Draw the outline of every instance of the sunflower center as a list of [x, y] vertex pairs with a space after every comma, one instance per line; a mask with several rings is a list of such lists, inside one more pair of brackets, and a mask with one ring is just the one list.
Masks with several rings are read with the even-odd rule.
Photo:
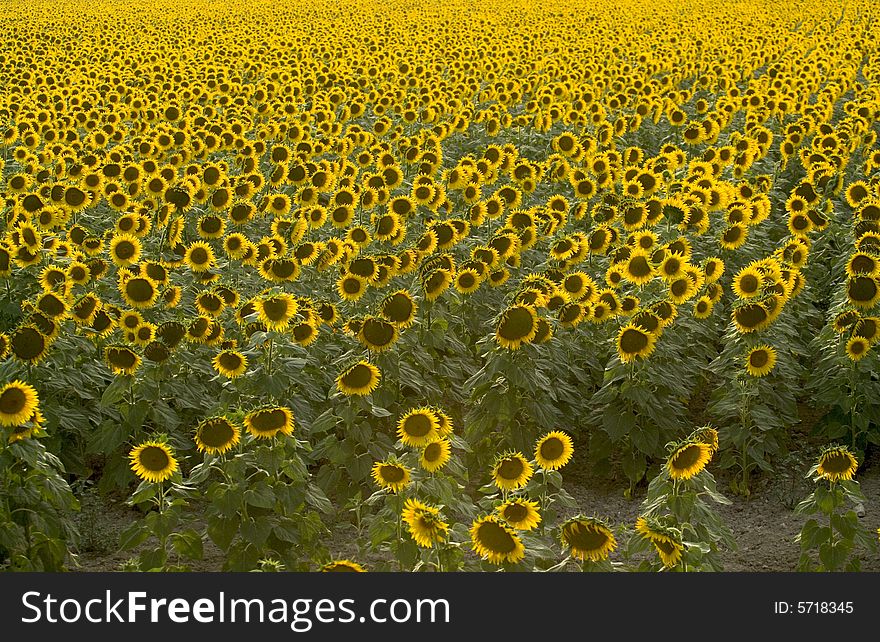
[[626, 354], [638, 354], [648, 346], [649, 339], [647, 334], [635, 328], [627, 328], [622, 334], [620, 340], [620, 344], [622, 351]]
[[748, 293], [753, 293], [757, 291], [759, 286], [759, 281], [756, 275], [748, 274], [743, 276], [740, 280], [740, 288], [743, 292]]
[[259, 411], [251, 417], [251, 425], [256, 432], [266, 432], [277, 431], [284, 427], [287, 421], [287, 414], [281, 409], [275, 409]]
[[703, 454], [703, 450], [698, 444], [690, 444], [681, 449], [672, 456], [671, 463], [672, 467], [679, 470], [689, 470], [699, 462]]
[[204, 248], [200, 247], [196, 247], [191, 251], [190, 256], [190, 260], [193, 264], [200, 265], [206, 264], [208, 261], [208, 256], [207, 252]]
[[348, 294], [356, 294], [362, 290], [362, 284], [360, 280], [354, 277], [348, 277], [343, 282], [343, 290]]
[[408, 435], [416, 437], [422, 437], [431, 432], [433, 425], [430, 417], [420, 413], [409, 416], [404, 422], [403, 429]]
[[852, 300], [859, 302], [868, 302], [873, 300], [877, 296], [878, 290], [877, 282], [873, 278], [860, 276], [850, 280], [848, 287], [848, 292]]
[[672, 555], [676, 551], [677, 547], [671, 540], [658, 538], [652, 538], [652, 542], [658, 551], [666, 555]]
[[124, 348], [116, 348], [110, 350], [108, 353], [108, 359], [114, 367], [126, 369], [133, 367], [136, 363], [136, 355], [131, 350]]
[[17, 357], [23, 360], [32, 360], [42, 354], [46, 344], [46, 339], [37, 329], [27, 327], [18, 330], [12, 337], [12, 350]]
[[469, 289], [474, 285], [476, 281], [474, 275], [469, 272], [463, 272], [459, 277], [459, 286], [465, 289]]
[[518, 523], [525, 519], [529, 513], [527, 506], [519, 503], [515, 503], [507, 506], [504, 509], [503, 515], [506, 520], [513, 523]]
[[155, 291], [152, 285], [148, 280], [141, 278], [133, 278], [126, 281], [125, 288], [126, 293], [131, 300], [135, 302], [142, 303], [149, 301], [153, 298]]
[[198, 436], [201, 442], [206, 446], [213, 448], [219, 448], [228, 444], [234, 437], [235, 433], [231, 424], [225, 419], [216, 419], [207, 421], [200, 427]]
[[851, 458], [845, 453], [838, 451], [833, 451], [826, 454], [822, 461], [821, 467], [825, 471], [831, 473], [843, 473], [851, 469], [852, 463]]
[[363, 325], [361, 330], [366, 341], [370, 345], [379, 347], [388, 345], [393, 341], [395, 336], [394, 327], [389, 323], [374, 319], [368, 319]]
[[560, 439], [555, 437], [547, 439], [541, 444], [540, 451], [542, 458], [549, 461], [554, 461], [562, 456], [564, 449], [564, 445]]
[[513, 552], [516, 548], [516, 542], [509, 532], [500, 525], [493, 522], [484, 522], [479, 527], [476, 534], [478, 542], [485, 548], [494, 553], [501, 554], [505, 554]]
[[147, 471], [154, 472], [162, 472], [170, 465], [170, 458], [164, 449], [158, 446], [147, 446], [139, 453], [138, 458], [139, 462]]
[[646, 257], [642, 255], [637, 255], [630, 260], [629, 265], [629, 272], [634, 276], [638, 278], [648, 276], [651, 272], [651, 268]]
[[749, 361], [751, 366], [755, 368], [761, 368], [765, 366], [769, 361], [769, 353], [765, 350], [759, 349], [752, 352], [749, 356]]
[[132, 257], [135, 253], [136, 248], [135, 248], [134, 244], [129, 241], [121, 241], [116, 245], [115, 250], [116, 256], [121, 259], [126, 260]]
[[767, 320], [767, 312], [759, 305], [751, 304], [738, 308], [735, 313], [736, 318], [743, 327], [748, 328], [754, 328]]
[[600, 550], [609, 542], [609, 536], [604, 531], [593, 526], [576, 523], [564, 529], [563, 533], [571, 548], [580, 551], [593, 551]]
[[357, 364], [344, 374], [342, 378], [342, 383], [348, 387], [358, 389], [366, 388], [372, 381], [372, 372], [365, 364]]
[[510, 340], [518, 340], [523, 339], [533, 332], [534, 328], [534, 317], [529, 309], [522, 307], [518, 307], [510, 310], [506, 313], [498, 330], [499, 334], [505, 339]]
[[232, 352], [223, 352], [219, 358], [219, 363], [225, 370], [236, 370], [242, 365], [242, 361], [240, 356]]
[[27, 397], [24, 391], [16, 387], [9, 388], [0, 395], [0, 413], [8, 415], [15, 415], [22, 411], [26, 405], [27, 401]]
[[273, 299], [268, 299], [263, 302], [263, 307], [266, 317], [271, 321], [279, 321], [284, 319], [288, 313], [289, 306], [287, 300], [280, 298], [271, 298]]
[[404, 480], [405, 476], [405, 472], [401, 467], [393, 465], [383, 465], [380, 469], [380, 476], [385, 482], [391, 484], [398, 483]]
[[423, 457], [426, 462], [432, 463], [437, 461], [441, 458], [442, 452], [442, 448], [440, 442], [432, 442], [426, 446], [423, 452]]
[[498, 469], [499, 476], [508, 480], [515, 480], [520, 478], [524, 470], [524, 466], [521, 460], [515, 457], [508, 457], [502, 461]]

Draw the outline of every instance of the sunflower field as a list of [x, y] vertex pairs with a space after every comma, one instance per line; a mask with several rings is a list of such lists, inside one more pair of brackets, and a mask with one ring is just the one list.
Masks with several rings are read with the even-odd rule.
[[[737, 541], [720, 509], [786, 473], [789, 453], [810, 442], [816, 451], [794, 474], [810, 487], [793, 504], [800, 534], [789, 541], [802, 570], [856, 570], [877, 556], [878, 532], [860, 516], [874, 506], [858, 482], [880, 446], [880, 312], [880, 6], [872, 0], [568, 1], [544, 5], [526, 0], [281, 1], [277, 0], [6, 0], [0, 67], [0, 568], [18, 571], [75, 570], [84, 544], [78, 516], [86, 488], [128, 516], [110, 548], [126, 558], [122, 570], [200, 570], [209, 547], [225, 570], [455, 570], [718, 571]], [[638, 518], [625, 524], [578, 500], [565, 476], [601, 476], [638, 508]]]

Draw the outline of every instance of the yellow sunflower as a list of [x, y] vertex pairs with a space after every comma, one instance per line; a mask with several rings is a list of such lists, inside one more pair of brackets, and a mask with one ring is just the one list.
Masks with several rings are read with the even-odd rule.
[[537, 502], [521, 498], [514, 498], [504, 502], [496, 508], [498, 513], [513, 529], [526, 531], [534, 529], [541, 521], [539, 506]]
[[488, 515], [474, 521], [470, 530], [473, 550], [480, 556], [493, 564], [516, 563], [523, 559], [525, 554], [525, 549], [520, 539], [514, 530], [493, 515]]
[[616, 547], [617, 543], [613, 533], [603, 521], [593, 517], [586, 517], [579, 515], [568, 520], [562, 524], [560, 531], [560, 538], [563, 546], [569, 548], [573, 557], [582, 560], [588, 560], [595, 562], [605, 560]]
[[349, 396], [356, 395], [366, 395], [370, 394], [378, 387], [381, 377], [381, 372], [377, 367], [370, 363], [365, 361], [360, 361], [346, 369], [336, 378], [336, 384], [340, 391]]
[[247, 357], [239, 351], [233, 350], [223, 350], [216, 355], [212, 362], [215, 369], [222, 375], [230, 379], [235, 378], [245, 373], [247, 369], [248, 363]]
[[678, 445], [667, 459], [666, 468], [671, 478], [677, 480], [684, 480], [689, 479], [702, 471], [710, 460], [712, 455], [712, 451], [709, 445], [701, 441], [689, 440]]
[[397, 425], [397, 433], [402, 443], [408, 446], [419, 448], [428, 444], [438, 438], [438, 418], [432, 409], [427, 407], [422, 407], [409, 410], [399, 421]]
[[358, 563], [347, 559], [340, 560], [334, 560], [322, 566], [321, 572], [366, 572], [366, 569]]
[[245, 418], [244, 422], [249, 433], [259, 439], [268, 439], [274, 437], [278, 434], [291, 435], [294, 429], [294, 420], [292, 412], [289, 408], [277, 406], [263, 408], [250, 412]]
[[638, 358], [646, 358], [653, 352], [656, 342], [656, 334], [646, 331], [642, 326], [632, 323], [628, 323], [619, 330], [616, 344], [619, 357], [623, 363], [628, 363]]
[[651, 542], [665, 567], [673, 568], [680, 562], [684, 549], [680, 535], [676, 530], [665, 527], [656, 520], [652, 518], [639, 517], [636, 522], [635, 529], [643, 538]]
[[832, 445], [824, 449], [815, 468], [820, 478], [835, 482], [843, 480], [851, 480], [858, 468], [858, 462], [855, 457], [846, 446], [842, 446]]
[[556, 470], [566, 465], [573, 455], [573, 444], [571, 439], [566, 433], [559, 431], [552, 431], [539, 439], [536, 445], [535, 452], [535, 460], [540, 467], [546, 470]]
[[3, 385], [0, 389], [0, 426], [16, 426], [30, 419], [38, 408], [39, 400], [36, 390], [31, 385], [18, 380]]
[[758, 377], [762, 377], [770, 373], [776, 364], [777, 353], [773, 347], [766, 345], [759, 345], [749, 351], [746, 357], [746, 369], [751, 376]]
[[492, 472], [493, 479], [496, 486], [503, 491], [514, 491], [526, 485], [533, 474], [533, 469], [531, 464], [520, 452], [507, 452], [497, 457]]
[[194, 439], [198, 450], [212, 455], [222, 455], [239, 443], [241, 434], [240, 428], [224, 416], [206, 418], [198, 425]]
[[434, 440], [426, 444], [421, 450], [419, 460], [420, 465], [427, 473], [435, 473], [448, 463], [451, 457], [451, 446], [449, 440], [441, 437]]
[[396, 494], [410, 484], [410, 470], [405, 466], [392, 459], [381, 462], [377, 462], [372, 466], [371, 475], [375, 482], [383, 489]]
[[538, 315], [534, 307], [530, 305], [520, 304], [508, 308], [502, 315], [496, 327], [496, 340], [502, 347], [514, 350], [518, 349], [522, 344], [532, 341], [537, 333], [538, 325]]
[[408, 498], [404, 504], [402, 516], [414, 541], [420, 546], [426, 548], [432, 548], [435, 543], [442, 543], [448, 538], [449, 525], [441, 519], [440, 510], [436, 507], [425, 504], [413, 498]]
[[167, 480], [178, 470], [178, 464], [170, 447], [164, 441], [152, 440], [143, 443], [132, 450], [129, 456], [131, 468], [141, 480], [157, 483]]

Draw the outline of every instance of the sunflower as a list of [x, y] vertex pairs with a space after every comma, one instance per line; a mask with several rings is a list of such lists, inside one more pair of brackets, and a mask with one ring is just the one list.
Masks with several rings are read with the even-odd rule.
[[871, 345], [869, 341], [863, 337], [853, 336], [847, 341], [845, 349], [847, 357], [854, 362], [859, 361], [867, 355], [870, 349]]
[[431, 271], [423, 280], [423, 285], [425, 292], [425, 299], [428, 301], [435, 301], [449, 286], [453, 280], [452, 274], [449, 269], [442, 268]]
[[859, 274], [848, 278], [846, 290], [849, 301], [855, 306], [861, 308], [870, 308], [880, 301], [880, 282], [877, 277], [873, 276]]
[[506, 452], [496, 458], [492, 471], [493, 480], [496, 486], [503, 491], [514, 491], [526, 485], [533, 474], [533, 469], [531, 464], [520, 452]]
[[120, 234], [113, 237], [110, 243], [110, 254], [111, 258], [116, 265], [120, 267], [126, 267], [138, 262], [141, 251], [140, 239], [127, 234]]
[[831, 445], [825, 448], [821, 454], [815, 469], [820, 478], [835, 482], [843, 480], [846, 481], [851, 480], [858, 468], [858, 462], [855, 457], [846, 446]]
[[630, 323], [621, 328], [617, 337], [617, 349], [619, 357], [623, 363], [629, 363], [638, 357], [643, 359], [648, 357], [653, 352], [656, 342], [656, 338], [655, 334], [644, 329], [641, 325]]
[[432, 409], [427, 407], [421, 407], [410, 410], [400, 419], [397, 425], [397, 433], [402, 443], [408, 446], [419, 448], [425, 446], [438, 438], [438, 418]]
[[285, 330], [298, 310], [298, 305], [295, 299], [292, 295], [285, 293], [276, 294], [256, 299], [254, 302], [259, 321], [263, 323], [269, 330]]
[[541, 521], [541, 517], [539, 511], [539, 506], [537, 502], [521, 498], [514, 498], [500, 504], [497, 508], [498, 514], [512, 527], [517, 530], [527, 531], [535, 528]]
[[382, 301], [379, 307], [380, 313], [386, 320], [397, 325], [401, 329], [405, 328], [412, 324], [415, 319], [417, 312], [417, 306], [412, 296], [406, 290], [400, 290], [385, 297]]
[[0, 333], [0, 360], [6, 359], [9, 355], [11, 350], [11, 343], [9, 337], [4, 333]]
[[191, 271], [198, 273], [206, 271], [213, 267], [216, 261], [213, 250], [209, 244], [198, 240], [187, 247], [184, 257], [184, 261]]
[[448, 439], [441, 437], [436, 438], [425, 445], [421, 450], [419, 458], [419, 464], [427, 473], [435, 473], [448, 463], [451, 457], [451, 446]]
[[651, 518], [639, 517], [636, 522], [635, 529], [643, 538], [651, 542], [663, 564], [667, 568], [673, 568], [680, 562], [684, 549], [680, 536], [675, 530], [663, 526], [655, 519]]
[[356, 562], [346, 559], [335, 560], [323, 565], [321, 568], [321, 572], [366, 572], [365, 568]]
[[152, 306], [159, 294], [157, 283], [148, 277], [144, 276], [128, 277], [119, 283], [119, 289], [126, 304], [134, 308], [144, 309]]
[[420, 546], [426, 548], [432, 548], [434, 544], [444, 542], [448, 536], [449, 527], [447, 523], [442, 521], [439, 509], [409, 497], [405, 502], [402, 513], [402, 519], [406, 523], [413, 540]]
[[567, 520], [562, 525], [560, 531], [560, 538], [563, 545], [571, 550], [571, 555], [577, 559], [598, 562], [606, 559], [611, 552], [616, 548], [617, 542], [612, 532], [603, 521], [592, 517], [585, 517], [580, 515]]
[[363, 295], [366, 290], [367, 284], [367, 279], [357, 274], [349, 273], [341, 276], [337, 282], [337, 291], [342, 299], [349, 301], [356, 301]]
[[735, 308], [732, 313], [732, 319], [738, 331], [744, 334], [765, 328], [773, 321], [765, 308], [761, 305], [757, 303], [748, 303]]
[[472, 293], [478, 289], [481, 283], [481, 279], [477, 271], [471, 267], [458, 271], [454, 280], [454, 286], [457, 291], [462, 294], [468, 294]]
[[538, 317], [536, 309], [532, 305], [520, 304], [508, 308], [502, 315], [496, 327], [496, 339], [501, 346], [513, 350], [518, 349], [522, 344], [532, 341], [537, 332], [537, 323]]
[[552, 431], [539, 439], [536, 445], [535, 452], [535, 460], [540, 467], [546, 470], [557, 470], [567, 464], [573, 455], [573, 446], [571, 438], [565, 433], [560, 431]]
[[170, 478], [178, 469], [178, 464], [169, 446], [164, 441], [150, 440], [134, 448], [130, 453], [131, 468], [142, 480], [154, 483], [160, 483]]
[[494, 515], [487, 515], [474, 521], [469, 531], [472, 541], [472, 548], [479, 556], [493, 564], [499, 565], [505, 563], [516, 563], [523, 559], [525, 554], [525, 549], [520, 539], [514, 530]]
[[688, 440], [677, 445], [667, 459], [666, 466], [667, 471], [672, 479], [689, 479], [701, 472], [712, 457], [712, 450], [710, 446], [702, 441], [696, 440]]
[[375, 482], [383, 489], [395, 494], [410, 484], [410, 470], [405, 466], [392, 459], [381, 462], [376, 462], [372, 468], [371, 475]]
[[358, 333], [358, 338], [363, 345], [373, 352], [382, 352], [391, 348], [395, 343], [399, 337], [399, 332], [397, 327], [389, 321], [374, 317], [367, 317], [364, 320]]
[[642, 285], [652, 280], [656, 273], [655, 269], [651, 264], [647, 253], [640, 251], [632, 251], [624, 266], [624, 275], [627, 280], [637, 285]]
[[115, 374], [130, 375], [134, 373], [141, 363], [141, 359], [139, 355], [129, 348], [124, 346], [107, 346], [104, 351], [104, 355], [105, 361], [110, 369]]
[[239, 443], [241, 434], [239, 427], [225, 417], [220, 416], [205, 419], [198, 426], [194, 438], [198, 451], [212, 455], [222, 455]]
[[378, 387], [381, 377], [381, 373], [379, 369], [371, 363], [364, 361], [359, 362], [345, 369], [336, 379], [336, 384], [340, 391], [347, 395], [366, 395], [370, 394]]
[[291, 435], [294, 429], [294, 421], [292, 412], [287, 407], [274, 406], [262, 408], [251, 412], [245, 417], [244, 423], [249, 433], [259, 439], [268, 439], [274, 437], [278, 434]]
[[29, 420], [37, 410], [39, 402], [36, 390], [29, 384], [18, 380], [5, 384], [0, 390], [0, 426], [17, 426]]
[[742, 299], [746, 299], [754, 297], [760, 293], [763, 282], [763, 277], [760, 271], [754, 266], [748, 266], [740, 271], [733, 280], [731, 286], [736, 296]]
[[764, 376], [771, 372], [775, 366], [777, 354], [773, 347], [765, 345], [759, 345], [749, 351], [746, 358], [746, 369], [751, 376], [758, 377]]
[[710, 426], [704, 426], [694, 431], [691, 437], [708, 445], [710, 448], [712, 456], [719, 449], [719, 436], [718, 431]]
[[231, 379], [235, 378], [245, 373], [247, 369], [248, 363], [247, 357], [243, 354], [235, 350], [223, 350], [215, 356], [212, 362], [215, 369], [222, 375]]

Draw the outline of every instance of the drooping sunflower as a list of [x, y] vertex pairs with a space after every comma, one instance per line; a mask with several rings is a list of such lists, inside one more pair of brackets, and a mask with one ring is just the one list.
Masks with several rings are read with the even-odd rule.
[[298, 309], [298, 305], [295, 298], [289, 294], [283, 292], [259, 298], [253, 302], [260, 321], [270, 330], [285, 330], [294, 316], [296, 315]]
[[516, 563], [523, 559], [525, 555], [525, 548], [515, 530], [493, 515], [487, 515], [474, 521], [470, 530], [473, 550], [480, 556], [493, 564]]
[[531, 464], [521, 453], [510, 451], [497, 456], [492, 470], [492, 474], [495, 485], [500, 489], [504, 491], [514, 491], [526, 485], [533, 474], [533, 469]]
[[12, 334], [10, 338], [10, 345], [11, 351], [15, 359], [29, 363], [36, 364], [45, 357], [48, 351], [50, 341], [38, 328], [33, 325], [24, 325], [17, 328]]
[[694, 439], [702, 442], [708, 445], [710, 448], [712, 456], [719, 449], [719, 435], [717, 430], [712, 427], [707, 425], [696, 429], [691, 436]]
[[440, 437], [426, 444], [421, 450], [419, 460], [420, 465], [427, 473], [435, 473], [448, 463], [451, 457], [451, 446], [448, 439]]
[[680, 562], [684, 549], [680, 535], [675, 529], [665, 527], [655, 519], [651, 518], [639, 517], [636, 522], [635, 529], [643, 538], [651, 542], [660, 558], [663, 565], [667, 568], [673, 568]]
[[405, 466], [399, 463], [394, 459], [388, 459], [385, 461], [377, 462], [372, 466], [371, 475], [375, 482], [383, 489], [395, 494], [410, 484], [410, 470]]
[[498, 514], [512, 527], [517, 530], [528, 531], [534, 529], [541, 521], [541, 517], [538, 503], [521, 497], [508, 499], [497, 507]]
[[322, 566], [321, 572], [366, 572], [365, 568], [356, 562], [345, 559], [340, 560], [334, 560]]
[[432, 548], [435, 543], [442, 543], [447, 539], [449, 528], [448, 523], [442, 521], [439, 508], [421, 502], [413, 498], [409, 498], [405, 501], [402, 513], [402, 519], [406, 523], [413, 540], [420, 546], [426, 548]]
[[126, 304], [133, 308], [142, 309], [151, 307], [154, 303], [159, 294], [157, 283], [148, 277], [144, 276], [133, 276], [119, 282], [119, 289]]
[[546, 470], [557, 470], [567, 464], [570, 460], [573, 454], [573, 444], [571, 438], [566, 433], [559, 431], [552, 431], [540, 438], [537, 443], [535, 449], [535, 460], [540, 467]]
[[450, 270], [443, 268], [439, 268], [432, 271], [423, 278], [423, 285], [425, 292], [425, 299], [428, 301], [434, 301], [449, 287], [453, 280], [453, 276]]
[[171, 478], [178, 469], [178, 464], [171, 449], [164, 441], [156, 440], [150, 440], [134, 448], [130, 453], [129, 457], [131, 464], [131, 468], [142, 480], [154, 483], [159, 483]]
[[816, 466], [815, 471], [821, 478], [834, 482], [845, 480], [851, 480], [858, 468], [858, 462], [855, 457], [846, 446], [831, 445], [823, 449]]
[[515, 351], [524, 343], [531, 342], [537, 333], [537, 325], [538, 315], [534, 307], [530, 305], [520, 304], [508, 308], [502, 315], [496, 327], [496, 340], [501, 346]]
[[294, 429], [294, 421], [293, 414], [289, 408], [279, 406], [263, 407], [246, 415], [244, 422], [248, 432], [258, 439], [270, 439], [279, 434], [290, 435]]
[[130, 375], [134, 373], [141, 363], [141, 357], [135, 352], [129, 348], [124, 346], [107, 346], [104, 351], [104, 357], [107, 364], [111, 371], [115, 374]]
[[371, 363], [364, 361], [359, 362], [347, 368], [337, 376], [336, 382], [338, 389], [346, 395], [366, 395], [370, 394], [378, 387], [381, 377], [381, 371]]
[[428, 407], [413, 408], [405, 414], [399, 421], [397, 425], [397, 433], [402, 443], [408, 446], [418, 448], [425, 446], [438, 438], [438, 418], [432, 409]]
[[358, 333], [358, 338], [363, 345], [373, 352], [383, 352], [390, 349], [396, 342], [399, 337], [399, 332], [398, 327], [386, 320], [379, 318], [370, 316], [365, 318]]
[[34, 414], [38, 408], [39, 401], [37, 392], [32, 386], [19, 380], [15, 380], [4, 385], [0, 390], [0, 426], [17, 426], [29, 420]]
[[749, 374], [754, 377], [762, 377], [768, 374], [772, 371], [776, 364], [777, 353], [773, 347], [766, 345], [760, 345], [751, 349], [746, 356], [746, 368]]
[[205, 419], [198, 426], [194, 438], [198, 451], [213, 455], [222, 455], [239, 443], [241, 434], [240, 428], [226, 417], [218, 416]]
[[597, 518], [580, 515], [569, 519], [562, 524], [560, 531], [560, 539], [564, 547], [569, 548], [572, 556], [578, 559], [596, 562], [604, 560], [617, 547], [617, 542], [610, 528], [601, 520]]
[[698, 440], [687, 440], [674, 447], [666, 462], [666, 470], [671, 478], [677, 480], [686, 480], [700, 473], [712, 458], [712, 450], [708, 444]]
[[239, 351], [233, 350], [223, 350], [216, 355], [212, 362], [215, 369], [222, 375], [231, 379], [235, 378], [245, 373], [247, 369], [248, 363], [247, 357]]
[[623, 326], [618, 333], [616, 345], [619, 357], [623, 363], [629, 363], [638, 357], [643, 359], [648, 357], [653, 352], [656, 342], [656, 335], [644, 329], [641, 325], [630, 323]]
[[395, 324], [402, 329], [407, 327], [412, 324], [415, 319], [417, 312], [417, 305], [412, 296], [406, 290], [399, 290], [383, 298], [380, 307], [380, 314], [390, 322]]

